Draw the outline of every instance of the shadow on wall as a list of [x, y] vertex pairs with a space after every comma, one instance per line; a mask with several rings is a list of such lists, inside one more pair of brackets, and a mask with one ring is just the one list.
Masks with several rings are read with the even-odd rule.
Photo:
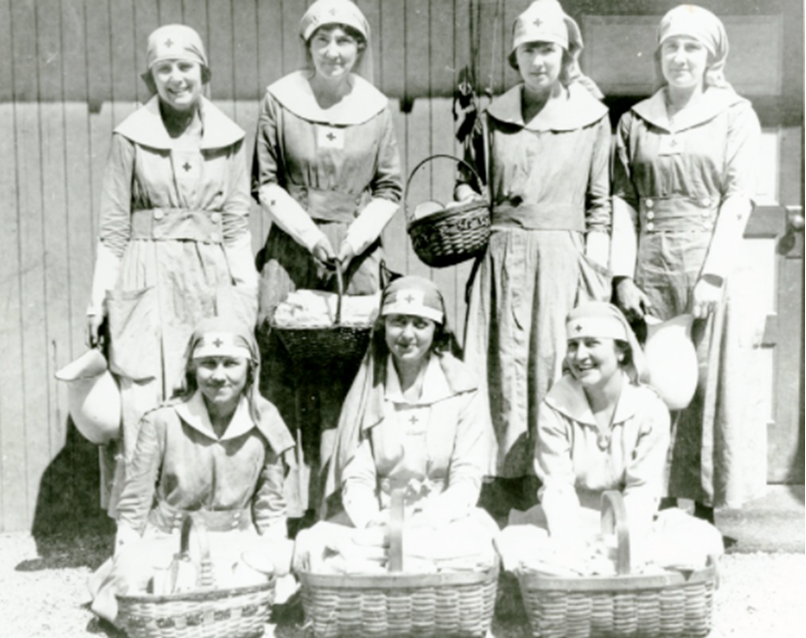
[[38, 558], [24, 561], [15, 567], [19, 571], [70, 568], [85, 566], [95, 569], [111, 554], [114, 540], [115, 524], [100, 507], [99, 500], [100, 488], [99, 455], [97, 446], [86, 440], [75, 427], [72, 420], [68, 420], [65, 445], [43, 474], [39, 490], [32, 529], [32, 533], [37, 547]]

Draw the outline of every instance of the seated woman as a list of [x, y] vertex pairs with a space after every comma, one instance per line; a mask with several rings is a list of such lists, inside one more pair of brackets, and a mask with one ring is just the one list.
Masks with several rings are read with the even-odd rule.
[[[402, 277], [389, 284], [383, 292], [380, 312], [369, 349], [341, 413], [335, 450], [329, 469], [329, 493], [340, 489], [344, 512], [297, 537], [295, 567], [308, 571], [371, 571], [373, 559], [378, 571], [385, 570], [386, 555], [378, 549], [387, 543], [392, 493], [398, 490], [403, 494], [406, 535], [403, 571], [431, 571], [493, 562], [491, 539], [497, 528], [491, 518], [476, 506], [489, 451], [491, 430], [485, 396], [471, 370], [450, 352], [455, 341], [446, 324], [444, 300], [433, 282], [417, 277]], [[332, 553], [333, 561], [321, 560]], [[364, 554], [355, 546], [365, 546]]]
[[[221, 317], [200, 321], [190, 340], [186, 354], [184, 391], [177, 398], [143, 416], [133, 463], [127, 475], [118, 510], [119, 517], [114, 556], [89, 578], [93, 612], [114, 623], [117, 613], [116, 594], [156, 591], [159, 568], [167, 567], [179, 549], [179, 531], [186, 517], [193, 515], [207, 530], [214, 581], [223, 588], [252, 583], [266, 576], [248, 568], [257, 567], [280, 572], [287, 568], [291, 550], [286, 535], [286, 508], [283, 492], [285, 468], [282, 456], [293, 447], [293, 441], [275, 407], [258, 394], [259, 352], [250, 329]], [[252, 559], [241, 563], [244, 555]]]
[[[657, 552], [663, 543], [655, 542], [663, 526], [682, 530], [675, 520], [670, 526], [653, 524], [663, 489], [665, 464], [670, 438], [670, 419], [668, 410], [656, 392], [643, 383], [645, 372], [642, 352], [625, 318], [617, 308], [607, 303], [588, 302], [569, 312], [566, 323], [567, 347], [564, 376], [552, 386], [544, 401], [538, 423], [538, 440], [535, 453], [535, 470], [542, 483], [538, 496], [541, 504], [534, 512], [533, 522], [546, 527], [557, 555], [565, 555], [565, 565], [579, 567], [580, 559], [590, 558], [590, 545], [600, 532], [600, 510], [603, 491], [618, 490], [622, 494], [627, 515], [634, 566], [648, 562], [665, 564], [696, 561], [694, 550], [684, 557], [679, 551], [673, 559], [669, 551]], [[713, 544], [715, 529], [692, 528], [683, 523], [699, 548]], [[497, 544], [504, 554], [512, 551], [516, 531], [497, 538]], [[706, 554], [720, 553], [711, 546], [704, 549]], [[505, 564], [513, 558], [504, 556]]]

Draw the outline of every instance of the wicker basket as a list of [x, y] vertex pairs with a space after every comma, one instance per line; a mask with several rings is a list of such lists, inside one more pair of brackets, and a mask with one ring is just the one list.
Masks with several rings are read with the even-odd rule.
[[335, 320], [333, 326], [317, 327], [303, 326], [299, 327], [289, 326], [277, 326], [272, 319], [271, 330], [275, 331], [296, 364], [310, 372], [337, 365], [344, 369], [355, 367], [363, 357], [368, 347], [372, 328], [371, 324], [356, 326], [341, 325], [342, 302], [344, 295], [343, 275], [337, 266], [336, 273], [338, 298]]
[[519, 574], [519, 585], [534, 638], [588, 638], [609, 637], [664, 638], [677, 637], [694, 638], [708, 635], [711, 627], [712, 599], [717, 580], [716, 561], [710, 558], [708, 566], [700, 570], [672, 572], [660, 575], [629, 575], [629, 537], [621, 492], [611, 491], [603, 495], [603, 528], [614, 522], [618, 540], [617, 576], [608, 577], [598, 576], [572, 578], [547, 576], [528, 572]]
[[352, 638], [414, 636], [419, 638], [484, 637], [490, 628], [494, 611], [499, 571], [498, 563], [483, 571], [424, 574], [394, 573], [402, 570], [402, 541], [400, 532], [402, 523], [403, 491], [394, 490], [392, 494], [392, 509], [398, 511], [391, 524], [389, 573], [376, 575], [335, 575], [298, 573], [306, 619], [316, 638], [332, 638], [343, 636]]
[[166, 595], [118, 595], [118, 623], [126, 632], [130, 638], [250, 638], [260, 636], [264, 633], [264, 625], [268, 620], [275, 593], [275, 578], [262, 585], [217, 589], [213, 589], [212, 572], [206, 532], [197, 519], [189, 517], [183, 522], [180, 553], [187, 556], [191, 526], [195, 526], [201, 549], [200, 579], [203, 589], [196, 591]]
[[[450, 155], [435, 154], [418, 163], [408, 178], [404, 200], [404, 207], [407, 219], [407, 229], [415, 252], [422, 262], [431, 267], [440, 268], [454, 265], [475, 257], [486, 249], [490, 233], [490, 211], [485, 188], [476, 172], [471, 165]], [[417, 171], [425, 164], [436, 158], [447, 158], [459, 163], [471, 171], [477, 182], [482, 198], [434, 213], [419, 219], [414, 219], [409, 215], [407, 201], [410, 184]]]

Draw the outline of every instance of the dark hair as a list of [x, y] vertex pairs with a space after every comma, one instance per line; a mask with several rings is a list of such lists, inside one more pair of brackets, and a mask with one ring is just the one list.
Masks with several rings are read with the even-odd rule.
[[618, 339], [614, 339], [616, 350], [619, 353], [623, 356], [622, 360], [619, 363], [621, 367], [625, 367], [633, 364], [633, 359], [632, 350], [629, 344], [622, 340]]
[[[435, 326], [435, 330], [432, 344], [430, 350], [436, 354], [450, 353], [458, 357], [461, 355], [461, 350], [452, 331], [447, 328], [444, 323], [434, 322]], [[384, 358], [390, 353], [385, 338], [385, 316], [379, 316], [376, 320], [373, 330], [372, 337], [374, 350], [380, 358]]]
[[[152, 73], [153, 66], [140, 76], [151, 94], [153, 95], [157, 94], [157, 88]], [[211, 73], [210, 68], [200, 62], [196, 61], [194, 62], [201, 67], [201, 78], [203, 86], [209, 84], [211, 77]]]
[[[574, 59], [567, 49], [561, 45], [556, 43], [552, 43], [561, 48], [562, 50], [562, 60], [559, 78], [566, 86], [568, 82], [568, 68], [574, 63]], [[511, 52], [508, 58], [509, 65], [517, 72], [520, 73], [520, 71], [517, 60], [517, 48]]]
[[367, 46], [366, 40], [360, 32], [351, 26], [340, 23], [327, 23], [315, 29], [305, 43], [306, 61], [308, 69], [314, 70], [313, 60], [310, 51], [310, 45], [316, 34], [322, 31], [329, 32], [336, 28], [340, 28], [349, 36], [355, 40], [357, 44], [358, 54], [354, 67], [360, 62], [363, 53]]

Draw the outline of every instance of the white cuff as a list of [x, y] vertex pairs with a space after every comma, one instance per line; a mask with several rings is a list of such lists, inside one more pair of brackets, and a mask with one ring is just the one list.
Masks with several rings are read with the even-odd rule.
[[610, 254], [610, 268], [614, 277], [633, 277], [636, 264], [638, 235], [636, 225], [638, 214], [629, 204], [615, 196], [612, 201], [613, 219], [612, 236]]
[[262, 206], [268, 213], [276, 224], [298, 243], [312, 252], [317, 243], [325, 237], [313, 220], [303, 208], [287, 191], [277, 184], [266, 184], [260, 188], [259, 195]]
[[356, 255], [360, 255], [370, 245], [379, 238], [383, 230], [398, 209], [400, 204], [384, 198], [373, 198], [365, 207], [351, 224], [348, 229], [344, 240], [352, 247]]
[[110, 248], [105, 245], [102, 240], [97, 243], [97, 253], [92, 286], [90, 303], [87, 309], [87, 315], [93, 315], [104, 314], [104, 303], [107, 291], [112, 290], [116, 287], [120, 270], [121, 259], [114, 254]]

